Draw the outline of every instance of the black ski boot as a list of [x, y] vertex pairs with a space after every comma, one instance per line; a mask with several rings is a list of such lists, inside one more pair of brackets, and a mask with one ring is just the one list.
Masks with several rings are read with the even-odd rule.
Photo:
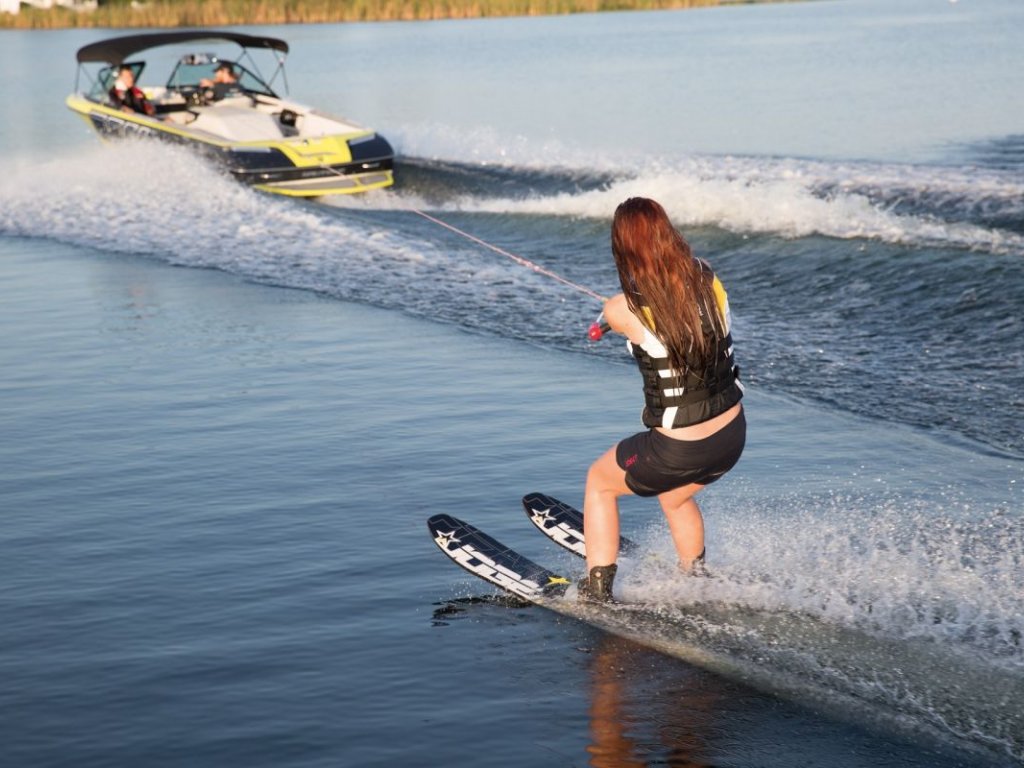
[[617, 565], [613, 564], [605, 566], [596, 566], [591, 569], [589, 575], [578, 583], [578, 599], [586, 602], [608, 603], [613, 602], [612, 587], [617, 570]]
[[707, 577], [710, 575], [706, 566], [706, 549], [702, 549], [702, 552], [697, 556], [689, 567], [683, 566], [680, 562], [679, 571], [687, 575], [701, 577]]

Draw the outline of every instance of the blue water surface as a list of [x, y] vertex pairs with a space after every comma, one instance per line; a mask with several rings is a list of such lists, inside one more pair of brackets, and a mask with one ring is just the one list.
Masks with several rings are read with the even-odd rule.
[[[475, 765], [1016, 766], [1024, 757], [1022, 630], [1024, 392], [1024, 142], [1021, 138], [1024, 9], [1011, 0], [851, 0], [663, 12], [466, 21], [260, 28], [292, 42], [292, 96], [373, 125], [400, 148], [397, 188], [361, 198], [304, 203], [257, 195], [171, 147], [102, 144], [60, 102], [73, 86], [73, 51], [108, 31], [4, 32], [0, 60], [18, 114], [0, 124], [0, 511], [0, 763], [15, 765]], [[604, 294], [616, 289], [607, 233], [613, 207], [633, 193], [657, 197], [728, 287], [747, 394], [749, 445], [737, 469], [703, 494], [713, 580], [679, 579], [664, 525], [651, 501], [626, 499], [622, 524], [646, 554], [621, 584], [658, 614], [616, 634], [509, 601], [445, 560], [428, 537], [424, 519], [440, 511], [468, 519], [535, 560], [573, 575], [582, 567], [537, 534], [519, 507], [522, 494], [539, 489], [578, 504], [588, 462], [639, 425], [639, 381], [618, 341], [586, 342], [595, 300], [411, 212], [418, 209]], [[12, 76], [34, 61], [32, 81]]]

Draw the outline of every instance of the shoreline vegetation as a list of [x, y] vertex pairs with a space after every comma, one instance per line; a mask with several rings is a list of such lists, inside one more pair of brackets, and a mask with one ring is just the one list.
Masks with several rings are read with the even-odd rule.
[[203, 27], [385, 21], [408, 21], [551, 15], [636, 10], [668, 10], [770, 2], [779, 0], [151, 0], [147, 2], [108, 0], [91, 9], [74, 9], [60, 5], [44, 9], [22, 4], [19, 13], [0, 13], [0, 29], [127, 28]]

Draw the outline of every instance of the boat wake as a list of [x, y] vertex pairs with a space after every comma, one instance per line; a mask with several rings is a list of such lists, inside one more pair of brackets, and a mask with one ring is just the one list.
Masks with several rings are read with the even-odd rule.
[[[608, 159], [601, 163], [522, 165], [500, 156], [472, 164], [405, 157], [397, 189], [389, 193], [324, 198], [329, 207], [342, 210], [399, 212], [415, 208], [455, 213], [586, 219], [607, 222], [619, 201], [640, 194], [661, 200], [676, 223], [689, 228], [715, 228], [743, 236], [766, 235], [794, 239], [815, 235], [926, 247], [969, 249], [999, 254], [1024, 255], [1024, 185], [1018, 169], [838, 163], [790, 159], [726, 157], [692, 157], [627, 164]], [[200, 161], [170, 147], [122, 146], [97, 148], [49, 163], [6, 172], [0, 195], [5, 204], [0, 219], [0, 233], [31, 235], [65, 221], [81, 232], [84, 217], [116, 218], [131, 239], [135, 222], [160, 222], [162, 211], [171, 216], [192, 205], [200, 217], [238, 218], [238, 207], [281, 224], [264, 200], [212, 171]], [[146, 203], [158, 195], [167, 203], [158, 210]], [[132, 239], [126, 248], [144, 251], [143, 243]]]
[[[711, 226], [742, 234], [759, 233], [794, 238], [815, 234], [839, 238], [865, 238], [900, 244], [978, 249], [998, 253], [1024, 254], [1024, 183], [1021, 179], [1020, 136], [962, 151], [966, 162], [959, 166], [864, 162], [818, 161], [793, 158], [714, 156], [638, 157], [638, 153], [596, 155], [552, 141], [540, 145], [482, 130], [467, 136], [452, 129], [434, 125], [420, 127], [415, 138], [407, 133], [400, 139], [406, 160], [450, 176], [456, 167], [463, 177], [448, 190], [448, 200], [437, 200], [442, 209], [457, 211], [587, 217], [607, 220], [620, 200], [637, 194], [656, 198], [667, 206], [674, 221], [683, 226]], [[400, 191], [415, 204], [434, 200], [430, 182], [418, 177], [413, 189]], [[506, 194], [509, 184], [493, 184], [481, 191], [473, 179], [491, 177], [503, 172], [506, 179], [519, 175], [514, 193]]]
[[[658, 198], [678, 225], [686, 227], [711, 227], [743, 235], [764, 234], [793, 239], [817, 234], [831, 238], [872, 240], [918, 247], [969, 249], [1001, 254], [1024, 255], [1024, 186], [1018, 169], [827, 162], [782, 158], [726, 157], [689, 157], [614, 164], [553, 165], [540, 168], [491, 161], [472, 166], [441, 160], [406, 159], [417, 170], [388, 206], [430, 207], [451, 212], [590, 218], [607, 222], [618, 203], [632, 195]], [[365, 201], [339, 200], [336, 205], [359, 205]]]
[[[1021, 313], [1017, 297], [1024, 282], [1021, 181], [1003, 168], [910, 167], [744, 158], [697, 158], [641, 169], [580, 162], [577, 166], [487, 162], [476, 167], [435, 160], [406, 161], [395, 189], [313, 203], [271, 197], [235, 183], [187, 152], [162, 145], [133, 143], [91, 147], [68, 157], [19, 165], [17, 159], [0, 162], [0, 236], [39, 238], [196, 267], [213, 268], [271, 285], [309, 290], [499, 336], [512, 336], [545, 346], [623, 359], [617, 345], [587, 345], [585, 331], [599, 309], [596, 301], [410, 212], [423, 209], [459, 229], [606, 296], [617, 289], [608, 254], [608, 218], [621, 199], [635, 193], [663, 199], [698, 250], [728, 277], [737, 331], [745, 339], [741, 362], [749, 383], [919, 427], [952, 431], [1019, 459], [1024, 453], [1020, 428], [1003, 413], [1021, 405]], [[803, 300], [779, 306], [780, 290]]]
[[[122, 141], [116, 145], [96, 147], [50, 163], [7, 169], [0, 184], [0, 235], [45, 238], [117, 252], [156, 257], [178, 265], [218, 268], [259, 279], [282, 280], [280, 284], [326, 290], [331, 284], [300, 276], [307, 268], [314, 272], [333, 256], [358, 259], [414, 258], [407, 244], [371, 223], [342, 222], [319, 214], [317, 207], [270, 197], [237, 183], [185, 149], [142, 141]], [[291, 270], [299, 285], [285, 278]], [[417, 243], [417, 251], [430, 250]]]

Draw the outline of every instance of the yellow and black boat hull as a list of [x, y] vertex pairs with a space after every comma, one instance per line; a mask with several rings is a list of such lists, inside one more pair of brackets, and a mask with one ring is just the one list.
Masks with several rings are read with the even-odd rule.
[[394, 183], [393, 166], [394, 152], [388, 141], [374, 131], [360, 130], [352, 133], [285, 137], [277, 139], [249, 141], [228, 141], [215, 135], [181, 125], [163, 115], [149, 116], [121, 111], [76, 94], [68, 97], [65, 103], [104, 138], [135, 137], [153, 138], [193, 148], [242, 182], [267, 192], [289, 196], [306, 197], [359, 193], [390, 186]]

